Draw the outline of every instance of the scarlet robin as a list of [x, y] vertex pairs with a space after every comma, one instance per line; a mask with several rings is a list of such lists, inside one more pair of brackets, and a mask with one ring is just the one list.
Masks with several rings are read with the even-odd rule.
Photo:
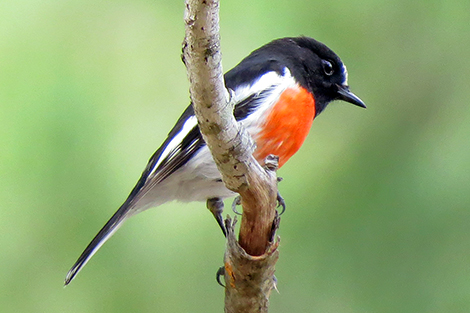
[[[256, 142], [255, 158], [261, 163], [269, 154], [278, 155], [280, 168], [296, 153], [303, 143], [315, 118], [334, 100], [343, 100], [358, 106], [365, 108], [364, 102], [349, 90], [347, 69], [339, 57], [325, 45], [311, 38], [305, 37], [277, 39], [254, 51], [225, 75], [225, 85], [231, 92], [235, 119], [246, 128]], [[126, 200], [90, 243], [68, 273], [65, 280], [65, 285], [69, 283], [100, 247], [107, 241], [128, 218], [151, 207], [155, 207], [173, 200], [184, 201], [206, 201], [220, 226], [224, 230], [221, 211], [213, 207], [219, 200], [236, 195], [225, 187], [208, 148], [201, 135], [191, 104], [180, 117], [164, 142], [151, 158], [137, 183]]]

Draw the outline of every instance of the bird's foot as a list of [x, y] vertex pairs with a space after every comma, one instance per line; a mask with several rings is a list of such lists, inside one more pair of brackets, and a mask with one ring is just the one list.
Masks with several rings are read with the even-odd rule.
[[277, 208], [282, 207], [281, 211], [277, 214], [280, 216], [281, 215], [285, 212], [286, 208], [286, 204], [284, 199], [281, 195], [279, 191], [277, 193], [277, 200], [278, 204]]
[[225, 275], [225, 266], [224, 268], [223, 266], [219, 268], [216, 273], [216, 280], [219, 285], [225, 288], [225, 286], [221, 281], [221, 277], [224, 277]]
[[215, 218], [225, 237], [227, 236], [227, 234], [224, 222], [222, 215], [224, 207], [224, 204], [221, 198], [212, 198], [207, 200], [207, 207], [211, 212]]
[[239, 212], [236, 207], [239, 205], [241, 205], [241, 198], [239, 195], [235, 197], [232, 203], [232, 210], [235, 214], [240, 215], [241, 215], [243, 214]]

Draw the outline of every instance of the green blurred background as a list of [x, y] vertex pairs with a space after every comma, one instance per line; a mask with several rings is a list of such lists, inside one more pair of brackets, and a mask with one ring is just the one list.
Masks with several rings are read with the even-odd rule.
[[[0, 7], [0, 311], [4, 312], [223, 312], [223, 290], [215, 282], [215, 272], [222, 262], [225, 241], [209, 212], [199, 203], [182, 204], [172, 203], [144, 213], [130, 220], [95, 256], [70, 286], [62, 288], [65, 274], [86, 245], [127, 196], [147, 162], [188, 103], [188, 85], [180, 54], [183, 35], [183, 1], [1, 0]], [[340, 55], [348, 67], [351, 89], [369, 105], [366, 111], [345, 103], [333, 103], [317, 120], [301, 151], [278, 173], [285, 179], [279, 186], [289, 206], [281, 221], [281, 257], [276, 268], [280, 292], [271, 295], [271, 312], [470, 312], [470, 21], [470, 2], [466, 0], [373, 1], [223, 0], [221, 6], [221, 28], [224, 69], [228, 70], [254, 49], [275, 38], [305, 34], [324, 42]]]

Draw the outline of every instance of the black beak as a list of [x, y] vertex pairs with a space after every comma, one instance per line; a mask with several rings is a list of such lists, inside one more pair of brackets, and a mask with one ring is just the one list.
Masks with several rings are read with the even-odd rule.
[[339, 100], [343, 100], [350, 103], [363, 108], [366, 108], [366, 106], [362, 100], [353, 93], [350, 91], [348, 86], [341, 85], [337, 85], [338, 89], [337, 94], [338, 92], [339, 97], [338, 98]]

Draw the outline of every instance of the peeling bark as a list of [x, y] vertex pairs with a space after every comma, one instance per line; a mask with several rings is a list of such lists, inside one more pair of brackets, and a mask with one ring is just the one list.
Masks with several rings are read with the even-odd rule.
[[267, 312], [270, 292], [274, 285], [274, 265], [278, 257], [277, 243], [273, 243], [274, 233], [279, 222], [276, 217], [277, 181], [275, 171], [277, 167], [277, 159], [272, 156], [267, 157], [265, 169], [252, 156], [255, 146], [249, 134], [236, 121], [233, 115], [233, 104], [224, 83], [220, 49], [218, 15], [219, 4], [218, 0], [186, 0], [185, 21], [186, 32], [183, 47], [182, 59], [187, 68], [187, 73], [190, 84], [190, 96], [202, 135], [210, 150], [227, 188], [240, 194], [243, 212], [238, 243], [235, 239], [232, 227], [227, 239], [225, 263], [226, 293], [226, 312]]

